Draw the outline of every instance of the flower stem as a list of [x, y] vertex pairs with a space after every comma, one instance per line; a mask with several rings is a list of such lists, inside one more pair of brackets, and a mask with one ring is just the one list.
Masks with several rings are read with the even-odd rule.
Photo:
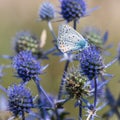
[[82, 100], [80, 100], [79, 109], [79, 120], [82, 120]]
[[77, 21], [75, 19], [73, 22], [73, 27], [76, 31], [77, 27]]
[[94, 108], [96, 108], [97, 98], [97, 80], [95, 76], [94, 83], [95, 88], [94, 93]]
[[5, 93], [7, 94], [7, 89], [5, 89], [1, 84], [0, 86], [0, 90], [1, 90]]
[[25, 120], [24, 108], [22, 111], [22, 120]]
[[55, 40], [56, 42], [57, 38], [54, 31], [52, 26], [51, 21], [48, 21], [48, 26], [50, 31], [52, 35], [54, 40]]
[[73, 22], [73, 27], [76, 31], [77, 27], [77, 21], [75, 19]]
[[53, 39], [54, 45], [56, 48], [57, 50], [58, 48], [56, 44], [57, 40], [57, 38], [52, 26], [51, 21], [48, 21], [48, 26], [50, 31], [52, 35], [54, 40]]
[[[82, 120], [82, 100], [80, 100], [79, 109], [79, 120]], [[77, 28], [77, 21], [75, 19], [73, 22], [73, 26], [76, 31]]]
[[53, 103], [52, 102], [42, 87], [40, 86], [39, 81], [40, 80], [34, 80], [36, 84], [39, 94], [39, 98], [41, 93], [42, 92], [47, 99], [49, 103], [51, 106], [52, 107], [53, 107]]
[[62, 78], [60, 85], [58, 96], [58, 100], [60, 100], [62, 96], [62, 95], [63, 86], [65, 82], [64, 78], [65, 80], [65, 73], [66, 73], [70, 62], [69, 61], [68, 59], [65, 64], [64, 72]]
[[60, 118], [58, 112], [59, 109], [56, 108], [55, 110], [56, 116], [56, 120], [60, 120]]
[[58, 48], [54, 47], [49, 50], [45, 52], [44, 51], [44, 56], [46, 56], [54, 52], [54, 51]]

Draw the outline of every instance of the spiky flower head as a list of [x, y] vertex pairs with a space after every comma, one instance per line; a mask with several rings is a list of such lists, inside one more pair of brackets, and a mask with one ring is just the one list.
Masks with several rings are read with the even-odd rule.
[[38, 40], [38, 38], [34, 35], [27, 31], [21, 31], [23, 32], [18, 32], [15, 37], [15, 38], [14, 42], [15, 40], [14, 48], [15, 46], [15, 51], [18, 53], [22, 51], [28, 50], [26, 51], [31, 51], [33, 55], [34, 55], [38, 58], [40, 58], [42, 56], [42, 52], [40, 46], [40, 40]]
[[89, 43], [93, 45], [96, 45], [98, 47], [103, 47], [103, 36], [101, 35], [101, 31], [94, 27], [88, 27], [83, 30], [83, 35], [85, 39], [86, 37], [86, 41], [87, 39]]
[[75, 20], [77, 21], [78, 20], [82, 17], [84, 17], [86, 14], [86, 4], [84, 0], [61, 0], [61, 14], [66, 21], [69, 22]]
[[55, 12], [54, 7], [51, 3], [47, 2], [44, 2], [40, 7], [39, 12], [39, 16], [41, 20], [45, 20], [48, 21], [54, 18], [55, 16]]
[[31, 93], [29, 89], [25, 88], [25, 86], [21, 85], [12, 85], [14, 86], [10, 86], [8, 89], [7, 96], [8, 94], [8, 101], [9, 109], [14, 115], [15, 116], [21, 115], [23, 111], [24, 112], [27, 112], [28, 114], [30, 110], [33, 106], [33, 99]]
[[65, 86], [67, 93], [71, 96], [69, 97], [73, 97], [77, 99], [78, 99], [84, 95], [88, 95], [89, 86], [86, 85], [86, 88], [85, 85], [87, 81], [87, 78], [85, 76], [81, 75], [79, 69], [74, 67], [73, 67], [69, 69], [68, 73], [66, 73], [66, 79], [65, 77], [66, 82]]
[[95, 46], [90, 46], [84, 50], [80, 53], [80, 66], [83, 73], [85, 75], [89, 78], [88, 79], [92, 80], [95, 76], [96, 77], [104, 72], [103, 69], [104, 71], [105, 66], [102, 58], [101, 53]]
[[17, 72], [17, 76], [21, 78], [23, 78], [21, 79], [25, 82], [28, 81], [32, 79], [34, 80], [38, 78], [39, 74], [41, 74], [45, 68], [46, 67], [41, 66], [39, 62], [34, 58], [36, 57], [33, 57], [31, 52], [29, 51], [22, 51], [13, 58], [13, 68], [15, 68]]

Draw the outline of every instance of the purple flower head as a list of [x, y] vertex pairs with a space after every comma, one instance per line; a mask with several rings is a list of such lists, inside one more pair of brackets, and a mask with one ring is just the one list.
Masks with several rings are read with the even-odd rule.
[[51, 3], [47, 2], [44, 2], [40, 7], [39, 12], [39, 16], [41, 20], [45, 20], [48, 21], [54, 18], [55, 16], [55, 12], [54, 7]]
[[103, 37], [100, 30], [94, 27], [88, 27], [83, 30], [83, 35], [86, 40], [88, 40], [89, 43], [98, 47], [102, 48], [103, 46]]
[[69, 22], [75, 20], [79, 20], [82, 16], [83, 18], [86, 14], [86, 4], [84, 0], [61, 0], [61, 14], [66, 21]]
[[79, 70], [78, 67], [73, 67], [71, 68], [70, 68], [66, 74], [65, 81], [65, 87], [66, 91], [70, 97], [77, 99], [79, 99], [84, 96], [88, 96], [89, 94], [89, 85], [86, 85], [87, 79], [85, 76], [81, 75]]
[[99, 29], [95, 27], [85, 27], [87, 28], [83, 29], [83, 33], [82, 34], [87, 41], [88, 41], [90, 45], [94, 45], [101, 50], [101, 53], [102, 51], [105, 55], [106, 53], [109, 54], [107, 51], [103, 51], [106, 50], [112, 47], [112, 44], [108, 45], [106, 45], [106, 43], [108, 39], [108, 35], [109, 35], [107, 30], [103, 35], [103, 32]]
[[102, 57], [99, 50], [94, 46], [91, 46], [87, 48], [80, 53], [80, 66], [83, 73], [83, 74], [87, 76], [89, 80], [91, 80], [95, 77], [99, 75], [103, 72], [105, 66], [103, 62]]
[[24, 50], [29, 51], [31, 51], [33, 55], [37, 57], [38, 58], [40, 58], [42, 56], [42, 52], [40, 46], [40, 41], [36, 36], [31, 33], [27, 31], [20, 31], [22, 32], [18, 32], [14, 38], [14, 46], [16, 53], [18, 53], [22, 51], [26, 51]]
[[29, 113], [31, 107], [32, 109], [33, 105], [33, 100], [30, 90], [25, 88], [25, 86], [19, 85], [14, 85], [10, 87], [9, 86], [7, 94], [8, 96], [8, 103], [9, 109], [12, 113], [13, 111], [14, 116], [17, 116], [22, 114], [22, 112], [26, 112]]
[[43, 73], [43, 71], [46, 67], [41, 66], [39, 62], [33, 57], [31, 52], [29, 51], [22, 51], [13, 58], [13, 68], [15, 68], [17, 72], [17, 76], [21, 78], [23, 78], [21, 79], [25, 82], [31, 80], [31, 79], [36, 80], [38, 78], [39, 74]]

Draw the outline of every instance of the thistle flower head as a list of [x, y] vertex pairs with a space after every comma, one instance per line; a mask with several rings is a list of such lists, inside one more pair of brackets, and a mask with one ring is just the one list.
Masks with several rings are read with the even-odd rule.
[[30, 90], [25, 88], [25, 86], [19, 85], [14, 85], [10, 87], [9, 86], [7, 94], [8, 96], [8, 101], [9, 109], [14, 115], [15, 116], [21, 115], [23, 113], [21, 112], [25, 112], [29, 113], [31, 107], [32, 109], [33, 105], [33, 100]]
[[80, 53], [80, 66], [83, 73], [85, 75], [89, 78], [88, 79], [92, 80], [93, 78], [99, 75], [103, 72], [105, 65], [104, 65], [102, 57], [99, 50], [94, 46], [91, 46], [87, 48]]
[[82, 16], [83, 18], [86, 14], [86, 4], [84, 0], [61, 0], [61, 14], [66, 21], [69, 22], [75, 20], [79, 20]]
[[32, 33], [25, 31], [21, 31], [23, 32], [18, 32], [15, 37], [14, 40], [15, 38], [15, 45], [14, 43], [15, 50], [18, 54], [19, 52], [27, 50], [27, 51], [31, 51], [33, 55], [34, 55], [38, 58], [40, 58], [42, 56], [42, 52], [39, 45], [40, 45], [40, 42], [35, 35], [31, 34]]
[[84, 95], [88, 95], [89, 86], [86, 85], [86, 88], [85, 85], [87, 81], [87, 78], [81, 75], [79, 70], [77, 70], [79, 69], [74, 67], [70, 69], [69, 70], [67, 74], [66, 75], [66, 79], [65, 77], [66, 83], [65, 87], [67, 92], [70, 96], [70, 97], [74, 97], [74, 98], [78, 99]]
[[85, 39], [86, 37], [86, 41], [87, 39], [89, 43], [93, 45], [97, 45], [96, 46], [101, 48], [102, 46], [103, 48], [103, 37], [101, 33], [101, 31], [96, 28], [92, 27], [88, 27], [83, 30], [83, 35]]
[[44, 2], [40, 7], [39, 12], [39, 16], [41, 20], [45, 20], [48, 21], [54, 18], [55, 16], [55, 12], [54, 7], [51, 3], [47, 2]]
[[21, 79], [25, 82], [28, 81], [32, 79], [34, 80], [38, 78], [38, 75], [42, 73], [45, 68], [46, 67], [41, 66], [39, 62], [33, 57], [31, 52], [29, 51], [23, 51], [21, 52], [13, 58], [13, 68], [15, 68], [17, 72], [18, 76], [18, 77], [23, 78]]

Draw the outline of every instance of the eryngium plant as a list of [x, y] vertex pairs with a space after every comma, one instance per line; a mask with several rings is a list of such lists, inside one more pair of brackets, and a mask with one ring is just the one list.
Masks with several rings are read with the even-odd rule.
[[[0, 89], [6, 93], [8, 97], [7, 102], [0, 101], [1, 105], [7, 110], [11, 112], [13, 116], [8, 120], [12, 120], [14, 118], [19, 118], [23, 120], [74, 120], [69, 118], [66, 108], [65, 104], [72, 99], [75, 99], [71, 102], [72, 106], [78, 107], [78, 116], [77, 116], [79, 120], [96, 120], [96, 117], [99, 117], [97, 112], [102, 110], [106, 105], [110, 106], [108, 111], [101, 117], [108, 119], [115, 114], [120, 120], [120, 114], [119, 110], [120, 106], [120, 97], [116, 100], [109, 90], [108, 86], [106, 86], [110, 79], [112, 79], [113, 75], [105, 73], [105, 69], [107, 68], [117, 61], [120, 61], [120, 48], [118, 49], [118, 53], [113, 61], [105, 65], [103, 59], [104, 52], [107, 48], [111, 48], [111, 45], [105, 46], [108, 39], [108, 32], [105, 32], [103, 36], [97, 29], [88, 29], [86, 26], [86, 29], [82, 35], [75, 31], [78, 27], [78, 23], [81, 18], [89, 15], [94, 9], [88, 11], [86, 3], [84, 0], [60, 0], [60, 7], [59, 14], [61, 19], [62, 16], [62, 20], [56, 17], [55, 14], [56, 10], [51, 3], [45, 2], [41, 5], [38, 12], [40, 21], [38, 22], [42, 22], [46, 21], [44, 24], [48, 23], [48, 27], [51, 34], [53, 38], [51, 40], [53, 42], [53, 46], [46, 51], [40, 49], [46, 44], [46, 32], [43, 32], [40, 40], [35, 36], [29, 32], [24, 31], [19, 33], [15, 36], [15, 44], [14, 48], [16, 55], [14, 56], [4, 55], [0, 55], [8, 60], [12, 60], [12, 65], [0, 65], [0, 79], [1, 85], [3, 79], [6, 74], [3, 68], [13, 67], [16, 71], [14, 75], [18, 83], [20, 79], [20, 84], [15, 84], [15, 80], [7, 89], [0, 85]], [[60, 76], [60, 72], [58, 69], [57, 80], [61, 79], [60, 85], [57, 96], [50, 94], [49, 95], [50, 91], [46, 92], [43, 87], [41, 81], [44, 77], [41, 80], [41, 76], [40, 76], [48, 65], [42, 67], [40, 59], [44, 62], [43, 58], [47, 58], [47, 63], [52, 60], [53, 54], [55, 58], [56, 57], [62, 57], [61, 62], [66, 62], [62, 76]], [[52, 22], [56, 22], [56, 24], [60, 25], [59, 21], [63, 21], [63, 18], [66, 22], [63, 24], [68, 24], [69, 22], [73, 22], [73, 29], [68, 25], [64, 25], [60, 28], [57, 36], [53, 29]], [[31, 91], [37, 89], [37, 94], [33, 99]], [[52, 82], [51, 91], [54, 89], [54, 85], [57, 86], [59, 85], [54, 82], [54, 78]], [[50, 77], [47, 76], [45, 81], [49, 86], [49, 82]], [[40, 32], [43, 27], [45, 30], [45, 25], [42, 24]], [[71, 63], [74, 66], [74, 64], [79, 67], [71, 67]], [[85, 47], [82, 42], [80, 42], [84, 40], [86, 45]], [[73, 108], [71, 112], [73, 112], [76, 118], [76, 115]], [[79, 45], [85, 48], [83, 49], [79, 49]], [[57, 61], [56, 70], [59, 65]], [[48, 34], [48, 40], [50, 41], [50, 37]], [[59, 47], [58, 40], [61, 42]], [[0, 106], [0, 112], [3, 110]], [[27, 89], [28, 85], [31, 89]], [[50, 58], [47, 56], [51, 54]], [[53, 72], [55, 76], [56, 72]], [[47, 73], [43, 75], [48, 75]], [[0, 120], [2, 119], [0, 115]]]

